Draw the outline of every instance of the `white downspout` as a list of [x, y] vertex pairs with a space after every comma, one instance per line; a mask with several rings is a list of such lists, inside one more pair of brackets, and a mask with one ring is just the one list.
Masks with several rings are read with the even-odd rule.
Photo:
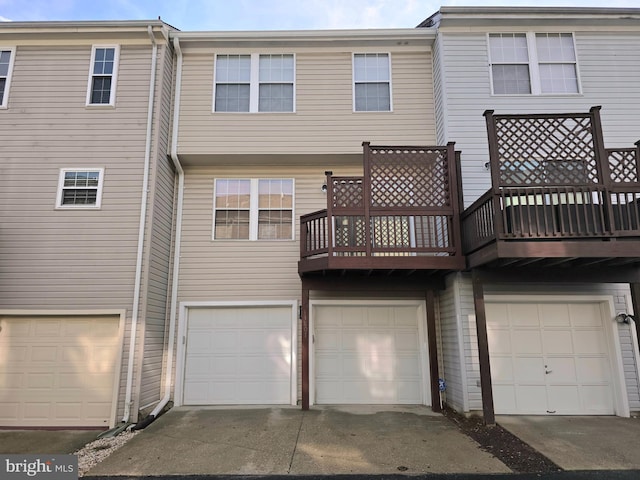
[[140, 304], [141, 283], [147, 209], [147, 203], [149, 184], [149, 172], [151, 152], [151, 142], [154, 107], [157, 53], [158, 49], [152, 26], [148, 25], [147, 30], [152, 43], [152, 52], [147, 124], [144, 165], [143, 183], [141, 203], [135, 276], [133, 305], [127, 373], [123, 423], [129, 422], [131, 412], [134, 358], [135, 353], [139, 306]]
[[169, 401], [171, 396], [172, 372], [174, 353], [177, 307], [181, 243], [181, 230], [184, 192], [184, 171], [181, 165], [177, 152], [178, 131], [180, 107], [182, 71], [183, 57], [178, 38], [174, 36], [173, 43], [177, 55], [176, 78], [173, 124], [170, 155], [178, 175], [178, 188], [176, 214], [176, 228], [174, 252], [174, 261], [172, 279], [170, 307], [170, 318], [167, 363], [165, 378], [165, 393], [160, 402], [149, 415], [152, 418], [156, 418]]

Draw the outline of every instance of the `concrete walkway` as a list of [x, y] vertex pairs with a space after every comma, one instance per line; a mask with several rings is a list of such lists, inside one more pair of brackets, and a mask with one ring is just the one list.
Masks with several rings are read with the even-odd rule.
[[496, 422], [546, 456], [565, 470], [607, 470], [640, 469], [640, 455], [638, 455], [638, 443], [640, 439], [640, 418], [627, 418], [608, 416], [497, 416]]
[[175, 408], [152, 424], [87, 474], [92, 476], [113, 475], [194, 475], [230, 474], [253, 475], [282, 474], [360, 474], [481, 473], [505, 473], [510, 471], [505, 465], [484, 451], [448, 420], [424, 407], [383, 407], [377, 412], [375, 408], [358, 406], [353, 408], [317, 408], [304, 412], [297, 408], [208, 409]]

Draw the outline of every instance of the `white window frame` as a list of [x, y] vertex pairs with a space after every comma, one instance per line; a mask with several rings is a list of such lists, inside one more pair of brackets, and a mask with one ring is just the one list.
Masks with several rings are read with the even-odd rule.
[[16, 52], [16, 46], [6, 47], [0, 46], [0, 51], [9, 51], [11, 55], [10, 58], [7, 75], [4, 78], [6, 79], [4, 92], [0, 100], [0, 109], [8, 109], [8, 104], [9, 92], [10, 88], [13, 69]]
[[[263, 52], [259, 53], [218, 53], [214, 55], [213, 89], [212, 102], [212, 113], [221, 114], [248, 114], [252, 113], [269, 114], [287, 114], [296, 113], [296, 69], [297, 59], [295, 53], [285, 52]], [[234, 112], [222, 111], [215, 110], [216, 90], [217, 85], [216, 78], [216, 72], [218, 57], [229, 55], [250, 55], [250, 98], [249, 111]], [[259, 89], [260, 85], [259, 74], [259, 60], [261, 55], [283, 55], [292, 56], [293, 60], [293, 78], [292, 82], [293, 92], [293, 103], [291, 111], [259, 111]], [[278, 83], [290, 83], [288, 82], [275, 82]], [[271, 82], [261, 82], [265, 84]]]
[[[393, 112], [394, 108], [393, 102], [392, 63], [392, 57], [391, 52], [385, 51], [359, 52], [352, 52], [352, 109], [354, 113], [381, 113], [381, 114]], [[356, 55], [365, 55], [367, 54], [378, 54], [387, 55], [388, 60], [389, 86], [389, 91], [390, 101], [389, 110], [356, 110], [356, 85], [355, 62]], [[360, 83], [369, 83], [367, 82], [357, 82]]]
[[[120, 45], [92, 45], [91, 59], [89, 69], [88, 82], [86, 100], [86, 106], [91, 107], [114, 107], [115, 105], [117, 81], [118, 76]], [[114, 49], [114, 64], [113, 71], [111, 75], [111, 88], [110, 92], [109, 103], [91, 103], [91, 96], [94, 76], [93, 72], [94, 68], [96, 51], [98, 49]], [[104, 75], [96, 75], [99, 76], [106, 76]]]
[[[101, 203], [104, 175], [104, 168], [92, 168], [62, 168], [60, 169], [57, 193], [56, 198], [56, 209], [74, 209], [93, 210], [101, 208]], [[98, 185], [96, 188], [96, 203], [92, 205], [82, 204], [75, 205], [75, 204], [62, 204], [63, 196], [65, 174], [69, 172], [98, 172], [99, 175], [98, 180]]]
[[[214, 179], [212, 232], [212, 240], [217, 241], [253, 241], [266, 242], [273, 241], [278, 242], [295, 240], [296, 231], [295, 200], [296, 196], [295, 191], [295, 178], [275, 177], [245, 178], [229, 178], [219, 177]], [[215, 238], [216, 216], [216, 192], [218, 180], [226, 181], [231, 180], [245, 181], [250, 180], [250, 196], [249, 219], [249, 238], [239, 239]], [[259, 184], [260, 180], [284, 180], [291, 181], [292, 189], [292, 204], [291, 211], [292, 213], [291, 238], [273, 239], [258, 239], [259, 212], [264, 209], [259, 209]]]
[[[486, 34], [487, 54], [489, 62], [489, 71], [491, 94], [497, 96], [575, 96], [582, 95], [580, 72], [574, 32], [566, 31], [501, 31], [499, 32], [491, 32]], [[511, 35], [516, 34], [525, 35], [527, 43], [529, 74], [530, 79], [531, 93], [517, 93], [513, 94], [495, 93], [494, 89], [493, 72], [493, 62], [491, 58], [491, 44], [490, 35], [505, 34]], [[577, 92], [542, 92], [541, 87], [540, 71], [539, 67], [542, 64], [561, 63], [565, 64], [574, 63], [576, 71]], [[575, 58], [574, 62], [540, 62], [539, 59], [536, 46], [536, 34], [570, 34], [573, 42], [573, 49]], [[517, 64], [517, 62], [496, 62], [496, 65], [509, 64]]]

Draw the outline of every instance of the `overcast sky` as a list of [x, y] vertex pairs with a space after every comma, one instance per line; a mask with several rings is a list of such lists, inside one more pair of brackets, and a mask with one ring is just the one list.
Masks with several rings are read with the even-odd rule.
[[305, 0], [108, 0], [104, 1], [88, 0], [0, 0], [0, 21], [90, 20], [146, 20], [160, 17], [166, 22], [182, 30], [293, 30], [316, 29], [371, 28], [412, 28], [444, 5], [561, 6], [590, 7], [640, 7], [640, 0], [524, 0]]

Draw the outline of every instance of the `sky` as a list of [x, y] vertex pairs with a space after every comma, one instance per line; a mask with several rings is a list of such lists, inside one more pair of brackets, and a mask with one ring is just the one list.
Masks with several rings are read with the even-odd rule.
[[616, 7], [640, 7], [639, 0], [609, 0], [605, 3], [601, 0], [109, 0], [105, 1], [87, 0], [0, 0], [0, 21], [114, 20], [145, 20], [160, 18], [180, 30], [196, 31], [203, 30], [288, 30], [382, 28], [412, 28], [443, 6], [533, 6]]

